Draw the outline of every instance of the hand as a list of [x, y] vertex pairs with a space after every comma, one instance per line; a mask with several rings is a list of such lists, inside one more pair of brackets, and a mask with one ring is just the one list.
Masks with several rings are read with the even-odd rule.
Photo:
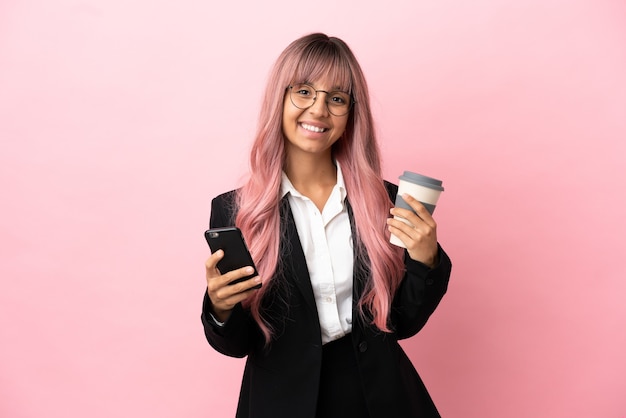
[[223, 258], [224, 254], [222, 250], [218, 250], [207, 259], [205, 265], [206, 269], [207, 291], [213, 307], [213, 313], [218, 321], [223, 322], [227, 320], [236, 304], [248, 298], [256, 289], [251, 289], [261, 282], [260, 276], [256, 276], [248, 280], [237, 283], [233, 285], [229, 285], [230, 282], [248, 276], [254, 272], [253, 267], [245, 267], [222, 274], [216, 267], [219, 260]]
[[400, 208], [393, 208], [389, 211], [392, 215], [402, 218], [408, 222], [408, 224], [399, 219], [389, 218], [387, 221], [389, 231], [401, 240], [405, 245], [408, 253], [411, 259], [418, 261], [432, 268], [436, 265], [438, 251], [436, 230], [437, 226], [435, 221], [425, 207], [417, 200], [407, 194], [402, 194], [403, 199], [414, 209], [416, 213], [406, 209]]

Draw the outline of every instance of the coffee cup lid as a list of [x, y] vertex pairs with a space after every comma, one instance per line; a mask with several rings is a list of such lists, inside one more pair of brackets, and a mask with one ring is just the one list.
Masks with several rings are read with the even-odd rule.
[[421, 185], [436, 190], [443, 191], [442, 181], [437, 179], [409, 171], [404, 171], [403, 175], [401, 175], [398, 179]]

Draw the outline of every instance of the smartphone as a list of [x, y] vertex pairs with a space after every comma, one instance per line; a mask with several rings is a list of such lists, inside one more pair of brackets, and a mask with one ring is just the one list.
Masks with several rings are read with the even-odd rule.
[[[237, 227], [226, 227], [222, 228], [213, 228], [205, 231], [205, 238], [213, 254], [220, 249], [224, 251], [224, 257], [217, 263], [217, 267], [222, 274], [246, 266], [251, 266], [255, 269], [251, 275], [238, 279], [230, 283], [232, 285], [252, 278], [258, 275], [258, 273], [241, 232]], [[254, 289], [261, 288], [260, 282]]]

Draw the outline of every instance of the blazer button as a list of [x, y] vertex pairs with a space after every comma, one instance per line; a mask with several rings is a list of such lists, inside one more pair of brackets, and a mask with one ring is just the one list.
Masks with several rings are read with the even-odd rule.
[[358, 346], [359, 351], [362, 353], [366, 352], [368, 347], [367, 342], [363, 341]]

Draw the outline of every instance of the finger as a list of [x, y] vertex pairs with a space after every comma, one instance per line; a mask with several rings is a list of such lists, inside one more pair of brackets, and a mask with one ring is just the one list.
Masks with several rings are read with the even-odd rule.
[[[424, 220], [414, 212], [408, 209], [394, 207], [390, 209], [390, 213], [395, 221], [400, 222], [405, 224], [412, 228], [416, 228], [424, 224]], [[402, 228], [402, 225], [398, 224], [398, 228]]]
[[255, 287], [261, 284], [261, 279], [258, 275], [253, 277], [245, 280], [231, 285], [226, 286], [231, 292], [236, 294], [252, 290], [256, 290]]
[[[410, 244], [405, 240], [410, 240], [415, 242], [419, 242], [425, 239], [429, 240], [431, 236], [436, 236], [436, 228], [431, 227], [422, 220], [413, 214], [413, 217], [410, 221], [400, 217], [398, 218], [388, 218], [387, 221], [389, 231], [395, 235], [407, 245]], [[406, 222], [414, 222], [417, 224], [408, 223]]]
[[[402, 197], [405, 201], [413, 210], [415, 215], [425, 222], [427, 224], [433, 228], [436, 224], [432, 216], [426, 207], [419, 201], [408, 194], [403, 194]], [[410, 218], [410, 215], [407, 215], [408, 219]]]
[[224, 274], [210, 275], [207, 271], [207, 286], [210, 293], [220, 293], [220, 297], [224, 298], [231, 295], [248, 289], [251, 285], [244, 286], [241, 284], [249, 282], [249, 279], [243, 282], [232, 284], [230, 283], [251, 275], [254, 273], [254, 268], [249, 266], [231, 271]]
[[407, 247], [408, 240], [410, 239], [409, 237], [403, 230], [392, 224], [393, 220], [389, 219], [387, 222], [387, 228], [390, 233], [391, 234], [397, 238], [404, 244], [405, 248]]
[[221, 273], [217, 267], [217, 263], [223, 258], [224, 254], [223, 250], [219, 250], [214, 253], [207, 259], [205, 263], [207, 279], [210, 277], [219, 276]]
[[236, 287], [241, 290], [245, 290], [245, 288], [241, 288], [239, 285], [247, 282], [250, 280], [246, 280], [242, 282], [234, 284], [229, 284], [235, 281], [246, 277], [251, 275], [255, 272], [254, 268], [250, 266], [246, 266], [226, 273], [223, 275], [224, 283], [230, 286]]
[[237, 303], [249, 297], [257, 289], [253, 288], [262, 282], [259, 276], [255, 276], [251, 278], [235, 284], [226, 284], [215, 289], [211, 292], [213, 296], [212, 298], [213, 304], [224, 309], [229, 309]]
[[225, 311], [232, 310], [238, 303], [242, 302], [250, 297], [257, 290], [251, 289], [246, 291], [228, 295], [227, 297], [223, 298], [217, 298], [217, 300], [212, 302], [214, 307]]
[[413, 245], [417, 232], [412, 224], [407, 224], [407, 221], [401, 219], [393, 218], [388, 218], [387, 223], [389, 232], [397, 237], [401, 241], [402, 241], [405, 247], [408, 248]]
[[426, 208], [421, 202], [410, 195], [405, 193], [401, 196], [417, 214], [421, 218], [425, 220], [428, 219], [432, 219], [432, 215], [430, 213]]

